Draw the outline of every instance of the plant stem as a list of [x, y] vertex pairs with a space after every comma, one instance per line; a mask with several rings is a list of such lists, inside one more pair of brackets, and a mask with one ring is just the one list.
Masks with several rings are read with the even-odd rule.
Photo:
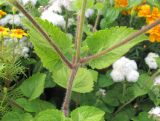
[[80, 58], [80, 54], [81, 42], [83, 32], [83, 28], [85, 16], [85, 11], [87, 3], [87, 0], [83, 0], [81, 11], [80, 17], [79, 15], [77, 16], [78, 20], [77, 25], [76, 37], [75, 44], [76, 54], [73, 58], [72, 63], [72, 65], [74, 65], [71, 71], [71, 74], [68, 81], [67, 85], [67, 89], [66, 93], [62, 107], [62, 111], [63, 111], [65, 116], [67, 117], [69, 114], [69, 107], [71, 98], [72, 90], [72, 86], [78, 70], [80, 66], [79, 62]]
[[79, 22], [77, 26], [77, 30], [76, 37], [77, 35], [76, 40], [76, 57], [75, 55], [76, 59], [75, 57], [76, 61], [75, 60], [76, 64], [80, 59], [80, 55], [81, 41], [83, 32], [83, 28], [85, 17], [85, 12], [87, 4], [87, 0], [83, 0], [81, 11], [80, 16]]
[[63, 111], [65, 116], [67, 117], [69, 113], [69, 107], [72, 90], [72, 87], [74, 79], [76, 75], [77, 71], [79, 67], [78, 65], [77, 67], [71, 70], [72, 71], [70, 77], [68, 81], [66, 94], [64, 100], [62, 107], [62, 111]]
[[95, 23], [93, 28], [93, 32], [96, 32], [97, 31], [97, 27], [99, 22], [100, 17], [100, 13], [98, 11]]
[[91, 60], [96, 59], [103, 56], [109, 52], [127, 43], [134, 39], [142, 34], [146, 32], [152, 28], [158, 25], [159, 23], [160, 25], [160, 19], [157, 20], [151, 24], [144, 27], [140, 30], [132, 34], [127, 38], [117, 44], [113, 45], [113, 46], [102, 51], [98, 53], [97, 54], [82, 58], [80, 61], [80, 63], [85, 63]]
[[42, 35], [54, 49], [58, 54], [61, 58], [64, 63], [70, 68], [72, 68], [72, 65], [69, 61], [64, 55], [60, 49], [55, 43], [54, 40], [52, 40], [49, 36], [42, 28], [35, 20], [23, 7], [19, 2], [16, 1], [18, 0], [12, 0], [15, 2], [10, 2], [17, 7], [26, 17], [32, 24]]

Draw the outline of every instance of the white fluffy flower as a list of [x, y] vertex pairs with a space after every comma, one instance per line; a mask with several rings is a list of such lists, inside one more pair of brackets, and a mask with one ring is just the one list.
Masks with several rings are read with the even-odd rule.
[[61, 5], [60, 1], [56, 0], [57, 1], [53, 1], [50, 6], [49, 8], [48, 6], [48, 10], [54, 12], [61, 13], [62, 12]]
[[130, 71], [128, 74], [127, 72], [126, 78], [128, 82], [136, 82], [137, 81], [139, 77], [139, 73], [137, 71], [134, 70]]
[[160, 75], [156, 77], [154, 81], [154, 85], [160, 85]]
[[76, 0], [52, 0], [50, 1], [51, 7], [50, 5], [49, 9], [55, 12], [61, 13], [62, 11], [62, 7], [66, 8], [68, 10], [72, 10], [72, 3]]
[[65, 27], [65, 23], [66, 23], [63, 16], [60, 15], [51, 11], [47, 10], [46, 10], [42, 13], [41, 17], [43, 20], [47, 20], [55, 25], [60, 26], [64, 28]]
[[125, 57], [122, 57], [113, 64], [113, 69], [111, 73], [111, 76], [113, 80], [114, 81], [116, 82], [125, 81], [125, 79], [129, 82], [135, 82], [137, 81], [139, 77], [139, 73], [137, 71], [137, 65], [135, 61], [133, 60], [131, 60]]
[[155, 116], [160, 117], [160, 107], [154, 107], [156, 108], [152, 108], [149, 112], [149, 114]]
[[85, 15], [87, 18], [91, 17], [94, 13], [94, 9], [87, 9], [85, 13]]
[[37, 2], [37, 0], [18, 0], [24, 5], [25, 5], [29, 3], [30, 3], [35, 6]]
[[114, 82], [120, 82], [125, 80], [125, 77], [123, 73], [122, 73], [118, 70], [114, 69], [111, 73], [112, 74], [110, 74]]
[[5, 18], [0, 19], [0, 25], [5, 26], [7, 24], [12, 24], [10, 25], [14, 24], [18, 26], [21, 25], [21, 16], [19, 14], [13, 15], [9, 14], [4, 17]]
[[159, 57], [159, 55], [155, 53], [149, 53], [145, 59], [146, 64], [148, 65], [150, 69], [157, 69], [158, 67], [157, 62], [156, 64], [156, 59], [154, 59]]

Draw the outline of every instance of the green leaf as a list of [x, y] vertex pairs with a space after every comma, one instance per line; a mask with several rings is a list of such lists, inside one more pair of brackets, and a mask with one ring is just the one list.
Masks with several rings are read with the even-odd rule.
[[114, 85], [114, 83], [110, 75], [110, 72], [105, 75], [100, 74], [98, 80], [98, 85], [100, 88], [107, 87], [111, 86], [113, 83]]
[[106, 26], [112, 23], [118, 18], [120, 11], [119, 9], [112, 7], [110, 7], [106, 9], [104, 14], [105, 18], [104, 20], [105, 20], [104, 24], [105, 22], [105, 27], [108, 27]]
[[130, 121], [130, 120], [126, 112], [121, 112], [115, 116], [111, 121]]
[[99, 109], [94, 107], [88, 106], [83, 106], [79, 108], [78, 108], [71, 112], [71, 119], [74, 121], [101, 121], [102, 120], [105, 113]]
[[30, 101], [24, 98], [20, 98], [16, 100], [16, 103], [20, 105], [20, 106], [24, 108], [25, 111], [29, 112], [33, 112], [37, 113], [47, 109], [53, 109], [56, 107], [54, 105], [48, 102], [38, 99], [37, 99]]
[[62, 112], [58, 110], [54, 109], [50, 110], [52, 109], [50, 109], [40, 112], [37, 116], [36, 114], [34, 121], [67, 121], [68, 119], [65, 120], [65, 118]]
[[[84, 68], [80, 68], [78, 71], [74, 81], [72, 90], [76, 92], [84, 93], [92, 91], [93, 89], [95, 77], [93, 75], [93, 71], [88, 70]], [[65, 88], [67, 87], [67, 82], [70, 75], [70, 70], [68, 69], [64, 66], [65, 67], [60, 68], [57, 70], [53, 72], [53, 77], [55, 82], [59, 85]]]
[[20, 87], [21, 90], [23, 94], [31, 100], [35, 99], [40, 96], [44, 89], [46, 75], [42, 73], [38, 73], [36, 74], [35, 74], [30, 77], [24, 81]]
[[142, 96], [148, 93], [150, 90], [153, 84], [153, 82], [154, 81], [150, 80], [150, 76], [147, 74], [145, 73], [141, 73], [143, 74], [140, 74], [139, 80], [130, 87], [128, 89], [127, 87], [127, 92], [125, 93], [127, 93], [125, 97], [127, 101], [128, 100], [141, 96]]
[[[33, 28], [32, 24], [25, 20], [24, 22], [26, 27], [30, 30], [29, 33], [31, 42], [33, 43], [36, 54], [39, 56], [43, 64], [43, 66], [47, 68], [51, 72], [59, 68], [60, 65], [61, 67], [61, 63], [62, 63], [60, 58], [53, 48], [45, 39], [38, 31]], [[54, 41], [56, 44], [62, 51], [68, 59], [71, 59], [73, 50], [72, 49], [72, 40], [64, 33], [57, 27], [45, 20], [37, 19], [37, 21], [41, 26]]]
[[[105, 49], [109, 48], [125, 39], [133, 33], [137, 31], [132, 29], [133, 28], [121, 27], [112, 27], [112, 28], [104, 30], [101, 30], [97, 32], [95, 32], [92, 36], [88, 36], [86, 40], [84, 41], [87, 43], [89, 50], [88, 55], [96, 54], [97, 53]], [[89, 65], [93, 68], [101, 69], [105, 68], [109, 66], [126, 53], [134, 46], [139, 43], [145, 40], [147, 40], [148, 37], [144, 35], [142, 35], [138, 37], [124, 45], [115, 49], [103, 56], [97, 59], [91, 60], [89, 63]]]
[[132, 120], [135, 121], [155, 121], [153, 119], [149, 118], [148, 112], [141, 112], [138, 116], [133, 118]]
[[11, 111], [13, 112], [9, 112], [4, 115], [2, 119], [2, 121], [34, 121], [31, 119], [33, 119], [31, 114], [27, 113], [22, 113]]

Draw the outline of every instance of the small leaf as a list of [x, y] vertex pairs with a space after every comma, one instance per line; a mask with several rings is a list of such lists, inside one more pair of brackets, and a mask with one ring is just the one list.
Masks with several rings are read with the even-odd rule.
[[35, 99], [40, 96], [44, 89], [44, 87], [46, 75], [42, 73], [38, 73], [36, 74], [35, 74], [30, 77], [26, 80], [24, 81], [20, 87], [21, 90], [23, 94], [31, 100]]
[[[62, 112], [58, 110], [54, 109], [50, 110], [52, 109], [50, 109], [40, 112], [37, 116], [36, 114], [34, 121], [65, 121], [65, 117], [64, 116]], [[69, 119], [66, 120], [67, 121]]]
[[74, 121], [102, 121], [103, 117], [105, 113], [99, 109], [94, 107], [88, 106], [83, 106], [79, 108], [78, 108], [71, 112], [71, 119]]

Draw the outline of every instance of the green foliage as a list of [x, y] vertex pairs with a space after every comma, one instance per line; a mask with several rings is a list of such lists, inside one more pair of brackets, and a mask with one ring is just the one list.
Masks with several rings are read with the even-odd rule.
[[105, 113], [102, 111], [94, 107], [84, 106], [79, 108], [78, 108], [72, 112], [71, 113], [71, 117], [73, 121], [103, 121], [103, 117]]
[[[27, 21], [25, 21], [25, 25], [30, 31], [30, 39], [34, 46], [35, 51], [36, 53], [40, 58], [42, 62], [44, 67], [45, 67], [51, 72], [55, 71], [57, 69], [61, 66], [62, 63], [60, 58], [53, 48], [52, 47], [44, 38], [40, 33], [35, 30], [31, 24]], [[71, 59], [73, 50], [72, 49], [72, 40], [64, 33], [57, 27], [52, 25], [52, 24], [47, 21], [44, 21], [40, 19], [37, 19], [37, 20], [41, 26], [48, 34], [60, 48], [63, 52], [68, 58], [69, 59]]]
[[4, 116], [2, 120], [3, 121], [32, 121], [32, 119], [33, 119], [31, 114], [27, 113], [21, 113], [13, 111], [11, 112], [9, 112], [5, 115]]
[[[72, 90], [76, 92], [84, 93], [89, 92], [93, 90], [94, 82], [95, 79], [94, 76], [98, 75], [96, 74], [93, 75], [92, 73], [93, 73], [92, 71], [85, 68], [80, 68], [78, 71], [74, 81]], [[68, 70], [65, 66], [61, 68], [55, 72], [53, 72], [53, 77], [55, 82], [59, 85], [65, 88], [66, 88], [68, 79], [70, 75], [70, 70]]]
[[35, 74], [30, 77], [21, 84], [20, 88], [23, 94], [31, 100], [35, 99], [41, 95], [41, 93], [43, 93], [44, 86], [45, 82], [46, 75], [42, 73], [38, 73], [36, 74]]
[[[87, 39], [85, 40], [87, 44], [89, 49], [88, 54], [95, 54], [103, 50], [111, 47], [116, 44], [120, 42], [129, 36], [133, 33], [137, 31], [130, 28], [124, 27], [112, 27], [112, 28], [104, 30], [99, 30], [101, 31], [96, 32], [92, 35], [87, 37]], [[137, 44], [149, 38], [144, 35], [140, 35], [142, 36], [138, 37], [124, 45], [115, 49], [103, 56], [97, 59], [90, 61], [89, 64], [92, 68], [101, 69], [105, 68], [109, 66], [118, 59], [122, 56], [127, 52], [128, 52], [130, 48], [131, 48]]]
[[32, 112], [37, 113], [38, 113], [44, 110], [49, 109], [53, 109], [56, 107], [54, 105], [48, 102], [38, 99], [37, 99], [30, 101], [24, 98], [20, 98], [16, 100], [16, 102], [19, 106], [23, 107], [23, 109], [27, 112], [29, 112], [34, 113]]
[[[70, 70], [62, 64], [61, 60], [52, 48], [50, 44], [46, 42], [40, 34], [34, 30], [30, 24], [27, 24], [29, 25], [25, 25], [30, 29], [31, 40], [34, 45], [36, 53], [37, 53], [43, 63], [44, 66], [52, 72], [54, 81], [59, 85], [65, 88], [66, 88], [67, 82], [70, 74]], [[71, 58], [72, 48], [72, 41], [68, 38], [66, 34], [64, 34], [61, 30], [54, 26], [50, 23], [49, 22], [38, 19], [38, 20], [43, 28], [47, 30], [48, 34], [53, 38], [58, 46], [62, 49], [65, 54], [66, 55], [71, 56], [68, 58]], [[71, 90], [83, 93], [92, 91], [93, 87], [94, 77], [92, 76], [92, 72], [84, 68], [85, 69], [79, 69], [79, 70], [73, 85], [73, 89]], [[39, 39], [36, 38], [38, 37]], [[38, 39], [38, 43], [37, 41]]]

